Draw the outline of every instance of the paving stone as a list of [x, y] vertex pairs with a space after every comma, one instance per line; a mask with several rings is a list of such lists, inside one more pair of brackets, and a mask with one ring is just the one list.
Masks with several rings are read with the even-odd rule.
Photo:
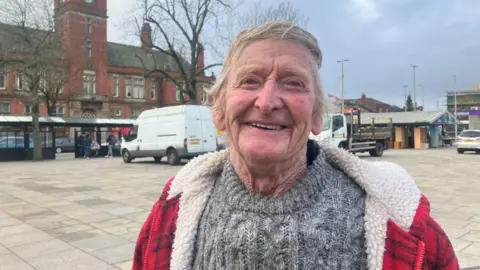
[[3, 270], [35, 270], [34, 268], [20, 258], [14, 254], [9, 254], [5, 255], [0, 255], [0, 269]]
[[129, 241], [129, 242], [136, 243], [139, 235], [140, 234], [135, 232], [133, 233], [129, 233], [121, 235], [118, 235], [121, 237]]
[[82, 251], [74, 249], [76, 250], [69, 250], [55, 253], [33, 258], [27, 258], [26, 261], [38, 270], [66, 269], [85, 270], [107, 270], [112, 268], [106, 263], [97, 258]]
[[80, 231], [72, 233], [57, 236], [57, 238], [63, 241], [68, 242], [73, 242], [91, 238], [101, 235], [106, 235], [107, 233], [103, 231], [98, 229], [93, 229], [95, 230]]
[[120, 263], [114, 265], [116, 266], [116, 267], [122, 270], [131, 270], [132, 268], [133, 262], [131, 261], [127, 261], [125, 262]]
[[455, 252], [458, 253], [462, 251], [464, 249], [469, 246], [474, 242], [470, 241], [469, 241], [461, 239], [456, 239], [452, 238], [454, 239], [449, 239], [454, 248]]
[[464, 240], [480, 243], [480, 231], [470, 231], [470, 232], [462, 236], [461, 239]]
[[454, 238], [461, 239], [462, 237], [463, 236], [469, 233], [470, 231], [465, 229], [449, 228], [448, 229], [444, 228], [445, 233], [447, 234], [449, 238]]
[[6, 218], [10, 218], [11, 216], [1, 211], [0, 212], [0, 219]]
[[112, 219], [99, 222], [91, 223], [89, 224], [92, 226], [100, 229], [105, 228], [131, 223], [133, 222], [127, 219], [118, 218], [116, 219]]
[[113, 264], [123, 262], [127, 260], [131, 260], [133, 257], [135, 246], [134, 242], [122, 245], [113, 247], [94, 251], [92, 254], [97, 257], [111, 264]]
[[41, 217], [35, 216], [35, 218], [33, 218], [25, 219], [24, 222], [33, 226], [38, 227], [48, 227], [53, 225], [51, 224], [57, 224], [60, 222], [65, 221], [70, 219], [72, 218], [63, 215], [57, 214], [52, 215], [48, 215]]
[[76, 203], [81, 205], [88, 206], [94, 206], [105, 205], [113, 203], [112, 201], [99, 198], [92, 198], [94, 199], [89, 199], [77, 201]]
[[18, 246], [30, 244], [46, 240], [49, 240], [53, 238], [52, 236], [46, 233], [39, 231], [33, 231], [35, 232], [30, 232], [26, 233], [18, 234], [7, 236], [2, 237], [0, 240], [0, 244], [10, 249], [10, 248]]
[[475, 222], [480, 222], [480, 215], [476, 215], [472, 217], [468, 220]]
[[16, 225], [22, 224], [22, 222], [21, 221], [17, 219], [12, 217], [7, 217], [9, 218], [4, 218], [0, 219], [0, 227], [2, 227]]
[[73, 245], [78, 248], [89, 252], [101, 249], [112, 247], [129, 243], [130, 242], [121, 237], [112, 235], [100, 235], [98, 236], [78, 241], [70, 242], [71, 245]]
[[458, 259], [459, 263], [461, 269], [465, 269], [472, 267], [472, 268], [468, 270], [475, 270], [480, 269], [480, 256], [472, 255], [461, 253], [460, 254], [456, 254]]
[[124, 218], [131, 220], [135, 222], [141, 223], [143, 224], [146, 220], [150, 212], [151, 211], [141, 211], [143, 212], [138, 212], [130, 214], [124, 216]]
[[112, 235], [120, 235], [130, 233], [138, 233], [140, 230], [142, 226], [142, 224], [136, 223], [129, 223], [127, 224], [110, 227], [100, 229]]
[[29, 233], [27, 232], [37, 231], [34, 227], [26, 224], [19, 224], [21, 225], [8, 226], [4, 227], [0, 227], [0, 240], [4, 237], [13, 235], [18, 234]]
[[472, 255], [476, 255], [480, 254], [480, 243], [472, 243], [472, 244], [462, 250], [461, 253]]
[[43, 241], [30, 244], [22, 245], [23, 246], [12, 247], [11, 250], [20, 257], [25, 259], [26, 258], [31, 258], [49, 254], [54, 254], [62, 251], [75, 249], [75, 247], [57, 239], [51, 239], [49, 240]]
[[471, 230], [475, 230], [480, 231], [480, 222], [473, 222], [469, 223], [466, 227], [465, 225], [464, 229]]
[[114, 219], [117, 217], [106, 213], [101, 213], [93, 214], [76, 217], [76, 219], [82, 222], [87, 223], [95, 223], [104, 221]]
[[94, 228], [85, 224], [76, 224], [78, 225], [59, 227], [54, 229], [48, 230], [46, 232], [54, 236], [59, 236], [67, 234], [69, 234], [77, 232], [86, 231], [94, 229]]
[[52, 230], [55, 229], [63, 227], [68, 227], [80, 224], [81, 222], [77, 221], [79, 220], [71, 219], [66, 219], [68, 220], [57, 221], [43, 224], [37, 225], [35, 225], [35, 227], [44, 231]]
[[[0, 255], [5, 255], [10, 253], [10, 250], [5, 247], [2, 245], [0, 245]], [[1, 268], [1, 263], [0, 266]]]

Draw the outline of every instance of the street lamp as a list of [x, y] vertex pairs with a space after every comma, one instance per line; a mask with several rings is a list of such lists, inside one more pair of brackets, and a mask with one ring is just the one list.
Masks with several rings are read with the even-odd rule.
[[407, 112], [407, 106], [406, 102], [408, 97], [407, 96], [407, 87], [408, 87], [407, 85], [403, 85], [404, 89], [405, 100], [404, 103], [405, 112]]
[[414, 90], [413, 88], [414, 100], [414, 111], [417, 111], [417, 107], [416, 94], [416, 73], [415, 71], [418, 66], [414, 65], [412, 65], [413, 71], [413, 86]]
[[344, 112], [344, 106], [345, 108], [344, 99], [344, 62], [348, 62], [350, 60], [346, 59], [341, 60], [337, 61], [337, 63], [341, 63], [341, 73], [342, 71], [341, 80], [341, 98], [342, 102], [341, 111], [342, 115]]
[[[457, 101], [456, 84], [456, 75], [452, 75], [453, 81], [454, 100], [454, 107], [455, 125], [455, 137], [456, 139], [458, 134], [457, 119]], [[448, 104], [448, 102], [446, 103]], [[447, 106], [448, 109], [448, 105]], [[448, 100], [448, 97], [447, 98]]]

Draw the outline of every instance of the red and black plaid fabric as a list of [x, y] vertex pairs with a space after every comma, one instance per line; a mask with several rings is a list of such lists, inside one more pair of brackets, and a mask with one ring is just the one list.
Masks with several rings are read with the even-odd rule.
[[[405, 231], [390, 220], [387, 225], [387, 233], [385, 243], [385, 249], [383, 261], [383, 269], [394, 270], [412, 269], [417, 270], [459, 270], [459, 265], [452, 246], [445, 233], [437, 223], [429, 216], [430, 208], [429, 203], [426, 197], [422, 197], [409, 233]], [[176, 223], [178, 215], [180, 194], [170, 200], [166, 200], [173, 178], [168, 181], [160, 198], [154, 205], [140, 232], [135, 250], [133, 265], [133, 270], [169, 270]]]
[[409, 232], [403, 230], [393, 222], [389, 221], [387, 227], [387, 234], [384, 257], [383, 269], [390, 269], [439, 270], [456, 270], [460, 268], [453, 248], [447, 236], [438, 223], [436, 223], [430, 215], [430, 205], [426, 197], [422, 196], [412, 225]]
[[168, 193], [173, 179], [172, 177], [167, 183], [158, 201], [156, 201], [151, 211], [140, 232], [135, 249], [133, 264], [132, 270], [166, 270], [170, 269], [170, 260], [176, 226], [176, 222], [178, 215], [180, 195], [167, 200]]

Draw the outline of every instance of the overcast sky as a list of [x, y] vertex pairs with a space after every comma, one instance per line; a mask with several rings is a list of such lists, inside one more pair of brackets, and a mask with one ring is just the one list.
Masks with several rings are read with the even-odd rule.
[[[411, 65], [417, 65], [417, 84], [423, 86], [425, 93], [425, 104], [428, 110], [437, 109], [437, 101], [445, 105], [445, 92], [453, 87], [452, 75], [457, 75], [457, 89], [466, 89], [480, 83], [480, 15], [480, 0], [296, 0], [291, 2], [309, 19], [307, 27], [317, 38], [323, 51], [324, 61], [320, 72], [325, 89], [330, 94], [340, 96], [340, 84], [341, 68], [337, 60], [346, 59], [350, 60], [345, 65], [345, 98], [359, 98], [363, 91], [370, 97], [392, 104], [403, 106], [404, 92], [402, 85], [408, 85], [408, 90], [413, 92], [413, 71]], [[135, 0], [110, 0], [108, 4], [109, 23], [108, 28], [108, 41], [123, 43], [133, 43], [125, 37], [124, 19], [133, 7]], [[254, 0], [246, 0], [240, 10], [247, 10], [253, 4]], [[421, 106], [422, 98], [422, 88], [417, 86], [417, 101]], [[275, 0], [265, 0], [264, 3], [273, 3]]]

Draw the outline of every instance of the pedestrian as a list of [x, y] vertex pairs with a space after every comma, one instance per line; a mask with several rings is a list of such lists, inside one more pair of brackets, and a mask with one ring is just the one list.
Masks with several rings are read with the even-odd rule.
[[91, 149], [92, 141], [89, 134], [88, 133], [85, 137], [83, 146], [84, 150], [84, 158], [88, 158], [90, 157], [90, 153]]
[[107, 138], [106, 143], [107, 141], [108, 149], [108, 153], [106, 157], [112, 158], [113, 156], [113, 148], [115, 144], [115, 139], [113, 135], [114, 134], [110, 134]]
[[319, 71], [322, 55], [315, 36], [303, 29], [285, 22], [271, 22], [241, 32], [232, 42], [220, 76], [208, 93], [213, 97], [212, 112], [216, 127], [227, 134], [230, 147], [225, 150], [204, 155], [191, 161], [169, 180], [140, 231], [135, 251], [133, 269], [139, 270], [184, 269], [459, 269], [452, 245], [442, 229], [429, 214], [430, 208], [428, 201], [405, 170], [395, 164], [384, 162], [367, 162], [342, 149], [319, 144], [308, 139], [310, 133], [319, 134], [322, 129], [322, 117], [326, 111], [324, 92], [320, 84]]

